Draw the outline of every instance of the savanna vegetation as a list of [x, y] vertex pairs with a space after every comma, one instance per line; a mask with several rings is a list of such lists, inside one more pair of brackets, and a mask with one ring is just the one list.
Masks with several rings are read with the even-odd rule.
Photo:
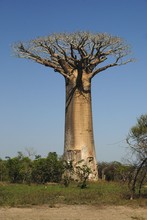
[[130, 200], [131, 195], [131, 191], [128, 185], [130, 182], [130, 174], [135, 167], [132, 165], [125, 165], [119, 162], [106, 163], [106, 162], [99, 163], [99, 181], [93, 182], [88, 182], [88, 176], [91, 170], [87, 167], [80, 167], [79, 164], [77, 170], [79, 177], [75, 182], [72, 178], [73, 172], [72, 164], [67, 164], [54, 152], [49, 153], [47, 157], [43, 158], [39, 156], [35, 156], [35, 158], [31, 159], [19, 152], [17, 156], [13, 158], [9, 158], [0, 161], [0, 176], [1, 180], [0, 185], [0, 206], [15, 206], [40, 205], [47, 204], [51, 207], [58, 203], [67, 204], [93, 204], [97, 205], [104, 204], [112, 205], [135, 204], [145, 206], [146, 202], [147, 189], [143, 186], [140, 194], [139, 189], [139, 185], [137, 186], [135, 191], [134, 200]]
[[131, 159], [127, 160], [127, 163], [121, 163], [116, 161], [110, 162], [102, 162], [98, 164], [98, 168], [99, 180], [94, 182], [89, 182], [89, 175], [91, 174], [91, 170], [88, 166], [84, 165], [79, 161], [76, 166], [76, 170], [73, 166], [73, 161], [67, 162], [63, 157], [58, 156], [56, 152], [51, 152], [44, 158], [39, 155], [30, 155], [32, 154], [25, 155], [24, 153], [20, 152], [13, 158], [7, 156], [5, 159], [0, 159], [0, 205], [8, 205], [12, 206], [25, 205], [35, 205], [48, 204], [51, 206], [56, 203], [75, 204], [131, 204], [131, 203], [135, 204], [146, 205], [147, 189], [147, 131], [147, 115], [142, 115], [137, 121], [136, 125], [131, 128], [127, 138], [128, 148], [131, 151], [129, 155]]
[[[76, 183], [71, 183], [68, 188], [61, 184], [33, 184], [29, 185], [23, 184], [11, 184], [5, 183], [1, 184], [0, 189], [0, 206], [23, 206], [38, 205], [42, 205], [46, 204], [53, 208], [57, 204], [65, 204], [72, 205], [70, 204], [102, 205], [130, 205], [145, 206], [147, 205], [146, 200], [144, 197], [132, 200], [129, 199], [129, 195], [130, 193], [128, 188], [126, 184], [121, 183], [112, 181], [108, 183], [107, 181], [100, 181], [94, 182], [89, 183], [87, 189], [81, 189], [79, 186], [78, 188]], [[145, 189], [143, 189], [143, 195], [145, 195]]]

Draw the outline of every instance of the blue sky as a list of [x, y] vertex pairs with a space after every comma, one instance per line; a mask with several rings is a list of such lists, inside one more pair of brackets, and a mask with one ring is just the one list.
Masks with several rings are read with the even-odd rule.
[[15, 57], [11, 48], [12, 44], [19, 41], [26, 41], [41, 36], [45, 36], [52, 33], [61, 32], [87, 31], [98, 32], [104, 32], [124, 38], [132, 48], [132, 57], [135, 57], [136, 61], [123, 66], [112, 68], [101, 73], [94, 78], [92, 84], [93, 84], [92, 91], [94, 131], [96, 152], [98, 161], [121, 161], [127, 154], [125, 139], [130, 129], [136, 122], [136, 118], [143, 114], [147, 113], [147, 75], [146, 71], [147, 47], [147, 0], [141, 0], [64, 0], [60, 1], [42, 0], [0, 0], [0, 25], [1, 29], [0, 42], [0, 157], [10, 156], [12, 157], [16, 155], [18, 151], [25, 152], [25, 148], [33, 148], [36, 154], [40, 154], [45, 157], [50, 151], [55, 151], [61, 156], [63, 152], [64, 138], [64, 122], [65, 90], [64, 79], [58, 73], [54, 73], [52, 69], [45, 67], [33, 62], [23, 59], [19, 59]]

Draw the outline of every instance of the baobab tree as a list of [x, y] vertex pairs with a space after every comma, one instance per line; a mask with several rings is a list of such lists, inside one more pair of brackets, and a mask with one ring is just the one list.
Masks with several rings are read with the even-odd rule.
[[65, 127], [64, 150], [64, 158], [68, 161], [73, 160], [75, 167], [78, 161], [83, 160], [84, 164], [90, 167], [92, 171], [90, 175], [90, 179], [97, 179], [97, 165], [94, 141], [92, 117], [91, 90], [91, 82], [94, 76], [103, 71], [109, 68], [126, 64], [132, 60], [127, 58], [130, 51], [128, 46], [121, 38], [103, 33], [76, 32], [74, 33], [67, 33], [53, 34], [46, 37], [40, 37], [25, 43], [21, 42], [14, 45], [14, 49], [17, 56], [23, 58], [27, 58], [45, 66], [53, 68], [55, 72], [59, 73], [65, 78], [66, 95], [65, 118]]

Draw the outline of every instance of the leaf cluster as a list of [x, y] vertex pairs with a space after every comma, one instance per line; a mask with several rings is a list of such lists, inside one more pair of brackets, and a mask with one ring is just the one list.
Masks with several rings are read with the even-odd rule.
[[133, 154], [134, 155], [139, 159], [137, 160], [142, 160], [146, 158], [147, 158], [147, 114], [143, 115], [141, 115], [137, 120], [137, 121], [136, 125], [132, 127], [130, 131], [126, 140], [127, 140], [127, 144], [128, 143]]
[[37, 155], [34, 160], [32, 160], [28, 157], [24, 155], [23, 154], [22, 152], [18, 152], [17, 156], [12, 158], [8, 157], [7, 160], [0, 160], [0, 177], [1, 181], [5, 181], [8, 180], [13, 183], [28, 183], [28, 184], [32, 183], [43, 184], [49, 182], [60, 182], [64, 171], [63, 162], [62, 158], [58, 157], [58, 155], [54, 152], [50, 152], [46, 158], [42, 158], [42, 157]]

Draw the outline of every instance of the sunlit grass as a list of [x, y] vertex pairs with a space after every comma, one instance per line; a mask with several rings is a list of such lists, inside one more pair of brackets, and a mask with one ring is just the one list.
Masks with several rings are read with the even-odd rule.
[[20, 184], [10, 184], [0, 185], [0, 206], [19, 206], [38, 205], [48, 204], [51, 208], [55, 204], [71, 204], [106, 205], [126, 205], [124, 204], [130, 205], [134, 204], [135, 205], [140, 205], [144, 206], [147, 205], [145, 199], [139, 199], [130, 201], [128, 196], [129, 192], [127, 186], [123, 184], [112, 182], [99, 182], [95, 183], [89, 183], [87, 189], [82, 189], [75, 184], [71, 184], [69, 187], [65, 187], [62, 185], [31, 185], [31, 186]]

